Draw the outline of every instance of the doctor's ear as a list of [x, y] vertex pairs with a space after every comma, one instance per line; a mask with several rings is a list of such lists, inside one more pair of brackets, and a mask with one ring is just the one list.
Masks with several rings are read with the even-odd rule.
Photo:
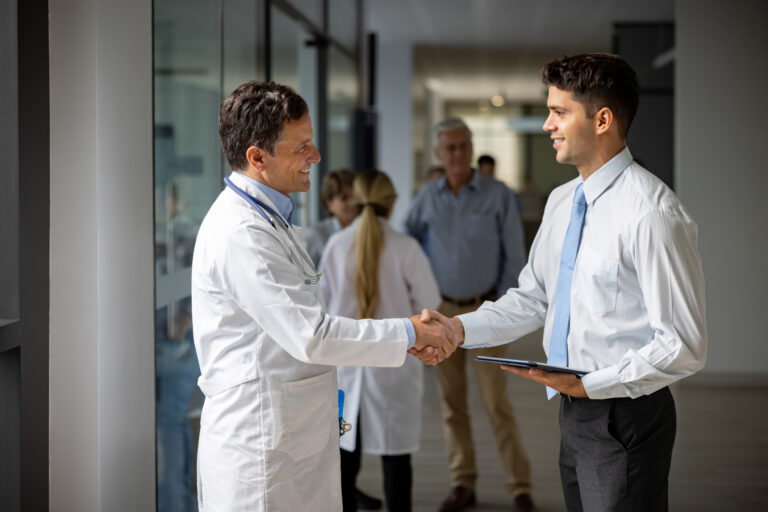
[[250, 146], [246, 151], [246, 156], [249, 166], [253, 167], [260, 170], [264, 167], [264, 150], [256, 146]]

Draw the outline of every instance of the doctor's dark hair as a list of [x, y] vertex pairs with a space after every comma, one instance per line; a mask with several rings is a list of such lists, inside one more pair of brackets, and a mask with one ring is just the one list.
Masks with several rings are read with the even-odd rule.
[[284, 122], [298, 120], [308, 112], [308, 106], [302, 97], [289, 87], [271, 82], [252, 81], [239, 85], [220, 105], [219, 132], [224, 153], [233, 170], [241, 170], [247, 167], [246, 153], [249, 147], [256, 146], [274, 155], [276, 143], [282, 138], [282, 130]]
[[546, 64], [542, 71], [542, 80], [545, 85], [555, 87], [561, 90], [571, 92], [574, 99], [584, 106], [587, 117], [592, 118], [602, 107], [607, 107], [612, 111], [621, 135], [625, 138], [638, 109], [639, 97], [639, 88], [637, 75], [627, 62], [617, 55], [605, 53], [594, 53], [562, 57]]
[[383, 172], [376, 170], [366, 170], [356, 176], [353, 185], [353, 198], [361, 210], [355, 241], [354, 289], [358, 306], [358, 318], [373, 318], [377, 306], [379, 302], [379, 260], [384, 247], [384, 236], [380, 221], [377, 217], [387, 217], [397, 197], [394, 187], [389, 177]]

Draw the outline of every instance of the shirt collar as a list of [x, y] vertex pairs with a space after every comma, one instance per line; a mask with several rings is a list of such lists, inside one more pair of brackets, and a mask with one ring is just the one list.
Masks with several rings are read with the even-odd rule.
[[241, 172], [236, 173], [258, 188], [261, 192], [265, 194], [269, 200], [273, 203], [282, 217], [290, 224], [293, 224], [291, 219], [294, 208], [294, 203], [290, 196], [284, 194], [263, 183], [262, 183], [247, 176]]
[[[481, 177], [480, 179], [481, 174], [477, 170], [473, 168], [472, 171], [472, 175], [470, 179], [465, 186], [475, 190], [479, 188]], [[448, 190], [452, 192], [448, 183], [448, 180], [446, 176], [438, 178], [438, 182], [437, 186], [439, 189]]]
[[585, 197], [588, 204], [592, 204], [615, 180], [632, 162], [633, 158], [629, 150], [626, 146], [624, 148], [595, 172], [585, 181], [582, 180]]

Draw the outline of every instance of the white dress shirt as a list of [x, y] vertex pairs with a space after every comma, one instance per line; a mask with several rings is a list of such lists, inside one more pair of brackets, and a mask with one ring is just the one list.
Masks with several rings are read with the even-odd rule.
[[702, 368], [706, 357], [706, 330], [704, 280], [697, 244], [697, 225], [673, 192], [656, 177], [634, 161], [626, 147], [585, 181], [579, 177], [555, 189], [549, 197], [542, 222], [532, 247], [529, 261], [521, 273], [518, 288], [511, 289], [496, 302], [486, 302], [478, 311], [460, 316], [466, 335], [464, 346], [468, 348], [504, 344], [544, 325], [543, 346], [548, 353], [555, 308], [556, 286], [562, 245], [569, 221], [575, 187], [582, 182], [587, 204], [585, 223], [572, 281], [570, 324], [568, 339], [568, 367], [590, 371], [582, 380], [589, 398], [637, 397], [651, 393]]

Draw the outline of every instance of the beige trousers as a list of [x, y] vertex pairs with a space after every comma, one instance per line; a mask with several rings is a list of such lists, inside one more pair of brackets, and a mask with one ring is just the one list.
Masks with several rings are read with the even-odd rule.
[[[492, 426], [502, 463], [508, 474], [506, 489], [513, 496], [531, 492], [530, 465], [521, 441], [517, 424], [506, 390], [508, 374], [495, 365], [476, 361], [475, 357], [479, 355], [506, 357], [506, 345], [496, 347], [476, 349], [457, 349], [453, 355], [436, 366], [436, 372], [441, 393], [444, 434], [448, 447], [452, 486], [462, 486], [474, 489], [477, 473], [467, 398], [467, 373], [466, 360], [470, 359], [473, 365], [484, 407]], [[443, 301], [438, 310], [444, 315], [453, 316], [474, 311], [479, 305], [462, 307]]]

